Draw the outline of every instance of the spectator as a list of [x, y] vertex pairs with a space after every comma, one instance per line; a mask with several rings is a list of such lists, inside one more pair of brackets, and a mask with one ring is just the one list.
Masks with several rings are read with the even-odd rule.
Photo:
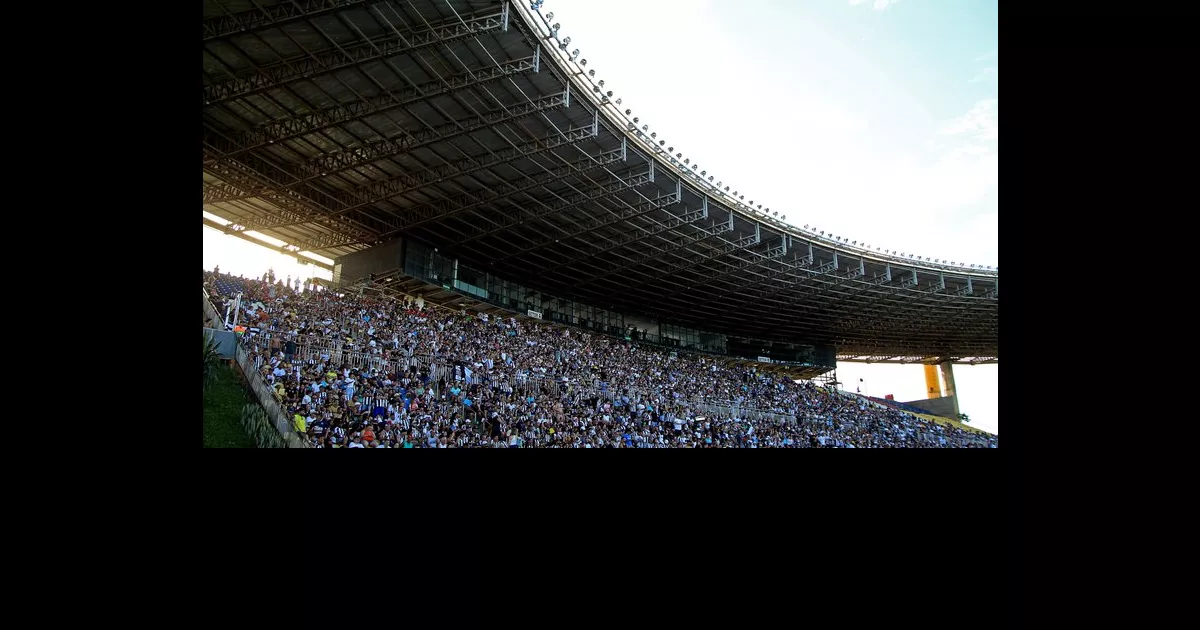
[[322, 448], [506, 447], [597, 448], [790, 448], [942, 446], [997, 447], [997, 437], [940, 425], [894, 407], [722, 361], [720, 357], [689, 354], [629, 340], [558, 328], [545, 323], [425, 308], [421, 299], [390, 300], [328, 292], [283, 292], [272, 298], [266, 284], [206, 274], [214, 302], [242, 293], [243, 321], [259, 321], [241, 341], [285, 408], [295, 408], [296, 431]]

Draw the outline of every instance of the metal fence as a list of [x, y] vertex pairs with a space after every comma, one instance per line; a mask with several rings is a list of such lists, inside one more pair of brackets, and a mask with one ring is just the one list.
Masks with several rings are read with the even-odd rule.
[[289, 448], [307, 448], [311, 446], [292, 430], [290, 419], [275, 399], [272, 391], [266, 384], [260, 375], [248, 350], [244, 345], [239, 344], [235, 352], [235, 360], [240, 367], [251, 390], [258, 398], [272, 424], [284, 439]]

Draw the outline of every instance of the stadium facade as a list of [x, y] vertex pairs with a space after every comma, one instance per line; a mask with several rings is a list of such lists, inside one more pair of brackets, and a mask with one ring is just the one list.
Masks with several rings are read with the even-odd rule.
[[341, 286], [386, 292], [390, 287], [478, 310], [496, 308], [658, 343], [790, 366], [809, 376], [831, 369], [837, 360], [942, 364], [949, 385], [949, 364], [998, 362], [998, 270], [885, 251], [805, 226], [799, 229], [686, 157], [612, 93], [542, 5], [496, 0], [205, 2], [204, 43], [204, 224], [262, 245], [246, 232], [257, 232], [285, 243], [275, 248], [294, 255], [307, 251], [333, 260], [334, 281]]

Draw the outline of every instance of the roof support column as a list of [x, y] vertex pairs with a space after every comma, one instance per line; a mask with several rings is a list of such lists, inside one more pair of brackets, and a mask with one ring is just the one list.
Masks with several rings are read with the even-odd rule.
[[953, 419], [957, 421], [960, 417], [959, 403], [956, 394], [955, 383], [953, 373], [953, 365], [951, 361], [946, 361], [940, 364], [942, 379], [944, 386], [944, 396], [953, 398], [954, 417]]

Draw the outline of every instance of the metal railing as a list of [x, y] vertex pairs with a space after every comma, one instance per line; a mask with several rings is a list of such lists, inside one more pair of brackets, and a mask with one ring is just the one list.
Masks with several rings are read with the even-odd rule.
[[235, 360], [241, 369], [251, 390], [258, 398], [272, 424], [284, 439], [289, 448], [306, 448], [311, 447], [302, 437], [293, 430], [290, 418], [275, 399], [273, 392], [266, 384], [260, 375], [246, 347], [242, 344], [238, 344], [235, 353]]

